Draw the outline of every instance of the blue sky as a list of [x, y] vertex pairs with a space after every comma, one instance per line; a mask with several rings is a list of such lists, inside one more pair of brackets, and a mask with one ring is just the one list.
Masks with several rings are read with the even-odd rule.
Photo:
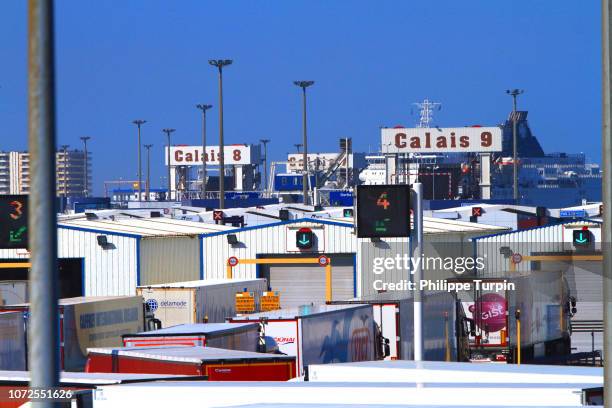
[[[224, 72], [225, 143], [255, 143], [262, 138], [270, 138], [269, 156], [282, 161], [301, 139], [300, 94], [292, 80], [311, 79], [317, 82], [309, 91], [309, 144], [312, 151], [337, 151], [339, 137], [353, 137], [355, 150], [377, 150], [380, 126], [414, 125], [418, 117], [411, 113], [411, 103], [428, 98], [444, 104], [434, 121], [440, 126], [493, 125], [503, 121], [511, 108], [511, 99], [503, 92], [509, 87], [525, 88], [518, 108], [530, 110], [530, 125], [546, 151], [584, 152], [593, 161], [600, 162], [601, 130], [600, 2], [511, 0], [365, 1], [354, 0], [262, 1], [58, 0], [56, 6], [58, 143], [81, 148], [80, 136], [91, 136], [95, 192], [101, 193], [103, 180], [136, 177], [136, 140], [133, 118], [148, 119], [143, 128], [143, 143], [152, 143], [152, 184], [157, 187], [163, 174], [163, 127], [176, 127], [174, 143], [197, 144], [200, 137], [200, 118], [195, 103], [212, 103], [208, 131], [210, 144], [218, 138], [216, 72], [206, 62], [211, 58], [232, 58], [235, 63]], [[0, 150], [27, 149], [26, 1], [6, 0], [0, 6]]]

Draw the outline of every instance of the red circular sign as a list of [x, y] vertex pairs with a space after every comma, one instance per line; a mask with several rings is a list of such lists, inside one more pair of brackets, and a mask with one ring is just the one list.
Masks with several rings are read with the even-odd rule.
[[518, 253], [513, 253], [511, 259], [514, 264], [518, 264], [522, 262], [522, 255]]
[[496, 332], [506, 327], [506, 301], [504, 297], [495, 293], [486, 293], [479, 298], [469, 309], [473, 314], [475, 324], [482, 329], [491, 332]]
[[233, 256], [229, 258], [228, 259], [228, 265], [233, 267], [237, 265], [238, 265], [239, 262], [237, 257]]
[[327, 266], [329, 263], [329, 258], [327, 256], [323, 255], [319, 257], [318, 260], [319, 265], [323, 266]]

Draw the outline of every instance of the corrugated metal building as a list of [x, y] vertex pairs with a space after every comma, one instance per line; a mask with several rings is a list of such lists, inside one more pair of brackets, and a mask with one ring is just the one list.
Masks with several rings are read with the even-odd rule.
[[[231, 257], [238, 257], [238, 265], [233, 268], [233, 276], [241, 278], [263, 277], [268, 279], [272, 289], [281, 291], [281, 306], [286, 307], [313, 302], [325, 302], [325, 269], [317, 265], [282, 263], [270, 264], [241, 264], [239, 260], [269, 258], [314, 258], [324, 254], [331, 259], [332, 273], [333, 300], [344, 300], [357, 296], [372, 293], [372, 280], [381, 278], [371, 272], [372, 259], [379, 257], [394, 257], [398, 254], [409, 253], [409, 240], [405, 238], [386, 238], [376, 242], [355, 237], [352, 218], [303, 218], [293, 220], [240, 228], [233, 230], [209, 234], [203, 237], [204, 278], [222, 278], [227, 276], [227, 260]], [[423, 223], [427, 241], [436, 242], [435, 250], [442, 253], [454, 253], [463, 248], [463, 243], [468, 242], [469, 238], [489, 232], [503, 231], [507, 228], [449, 220], [428, 218]], [[301, 228], [310, 228], [316, 237], [314, 247], [307, 251], [296, 248], [296, 232]], [[395, 271], [384, 279], [407, 279], [406, 271]], [[227, 243], [231, 239], [235, 244]]]
[[[144, 285], [202, 279], [202, 266], [201, 240], [206, 233], [231, 230], [231, 227], [174, 220], [166, 218], [149, 218], [151, 219], [89, 220], [82, 219], [65, 221], [58, 224], [58, 254], [60, 270], [60, 289], [62, 297], [81, 296], [100, 296], [133, 295], [137, 285]], [[27, 262], [29, 255], [28, 251], [0, 249], [0, 260], [18, 260]], [[2, 269], [2, 280], [27, 280], [27, 267], [10, 269]]]

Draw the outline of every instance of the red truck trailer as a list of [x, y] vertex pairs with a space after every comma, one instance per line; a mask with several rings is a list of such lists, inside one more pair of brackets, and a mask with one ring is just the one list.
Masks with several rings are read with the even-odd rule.
[[282, 355], [229, 350], [210, 347], [200, 347], [171, 346], [167, 347], [135, 347], [113, 348], [90, 348], [85, 372], [167, 374], [200, 375], [206, 375], [210, 381], [287, 381], [295, 376], [295, 357]]
[[199, 324], [184, 324], [151, 331], [123, 335], [123, 346], [128, 347], [135, 347], [178, 346], [202, 346], [245, 351], [257, 351], [259, 339], [260, 325], [256, 323], [233, 324], [229, 323], [203, 323]]

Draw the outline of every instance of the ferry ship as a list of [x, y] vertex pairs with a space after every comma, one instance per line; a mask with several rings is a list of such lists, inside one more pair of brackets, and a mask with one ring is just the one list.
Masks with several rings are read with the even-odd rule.
[[[517, 140], [519, 203], [526, 205], [539, 205], [551, 207], [563, 207], [601, 201], [602, 174], [599, 164], [588, 163], [583, 153], [545, 153], [538, 140], [533, 134], [527, 121], [528, 111], [516, 111]], [[367, 165], [359, 175], [360, 183], [367, 184], [404, 183], [423, 182], [425, 199], [480, 199], [479, 179], [480, 169], [476, 154], [449, 153], [451, 154], [410, 155], [398, 157], [398, 166], [402, 170], [388, 177], [384, 154], [366, 155]], [[513, 187], [512, 132], [514, 113], [512, 112], [500, 126], [502, 130], [502, 151], [493, 155], [491, 163], [491, 199], [513, 199]]]

